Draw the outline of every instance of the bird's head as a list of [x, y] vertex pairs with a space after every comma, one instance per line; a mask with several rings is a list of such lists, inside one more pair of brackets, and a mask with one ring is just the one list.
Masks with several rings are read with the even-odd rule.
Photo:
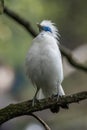
[[48, 20], [44, 20], [39, 24], [38, 22], [37, 25], [39, 27], [39, 31], [42, 32], [42, 31], [47, 32], [50, 34], [52, 34], [53, 37], [57, 39], [59, 39], [59, 35], [60, 36], [58, 32], [58, 30], [55, 25], [55, 24]]

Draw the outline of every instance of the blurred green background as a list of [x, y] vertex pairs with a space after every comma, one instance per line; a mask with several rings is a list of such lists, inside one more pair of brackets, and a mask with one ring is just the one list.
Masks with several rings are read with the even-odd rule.
[[[5, 5], [10, 9], [11, 9], [26, 19], [29, 20], [34, 29], [38, 32], [38, 29], [36, 25], [37, 22], [41, 22], [44, 19], [51, 20], [55, 23], [59, 30], [59, 32], [61, 36], [60, 40], [61, 44], [62, 44], [73, 51], [80, 47], [82, 45], [83, 49], [79, 49], [79, 56], [80, 58], [80, 54], [85, 53], [84, 49], [86, 49], [87, 49], [86, 42], [87, 44], [87, 0], [20, 0], [7, 0], [6, 2], [5, 0]], [[14, 80], [13, 84], [7, 86], [10, 89], [6, 89], [2, 90], [3, 88], [1, 85], [0, 102], [0, 106], [2, 107], [10, 103], [10, 102], [14, 102], [21, 101], [32, 98], [35, 91], [25, 75], [24, 68], [24, 63], [25, 57], [30, 45], [33, 38], [29, 35], [25, 29], [4, 14], [0, 16], [0, 58], [1, 68], [3, 63], [3, 65], [6, 70], [6, 67], [10, 69], [14, 76]], [[53, 130], [84, 130], [82, 129], [87, 130], [87, 115], [86, 117], [87, 109], [87, 102], [85, 101], [79, 104], [71, 105], [70, 104], [70, 109], [66, 111], [61, 109], [60, 113], [56, 114], [52, 114], [49, 110], [40, 112], [38, 113], [49, 125], [52, 129]], [[65, 78], [63, 84], [64, 89], [67, 94], [76, 93], [74, 92], [82, 91], [86, 90], [87, 84], [86, 79], [87, 81], [87, 74], [81, 71], [75, 70], [71, 72], [66, 76], [65, 74]], [[28, 130], [27, 125], [32, 123], [33, 122], [37, 123], [36, 121], [29, 117], [25, 117], [21, 118], [17, 118], [14, 120], [12, 120], [7, 123], [0, 128], [0, 130]], [[86, 62], [87, 60], [86, 56], [85, 54], [82, 58], [83, 59], [79, 58], [81, 60], [80, 61], [86, 58]], [[68, 67], [64, 71], [68, 72]], [[31, 129], [34, 130], [34, 128]]]

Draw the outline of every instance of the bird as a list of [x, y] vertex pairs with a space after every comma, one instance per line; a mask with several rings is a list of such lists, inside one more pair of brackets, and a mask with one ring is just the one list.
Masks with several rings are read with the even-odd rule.
[[36, 89], [36, 92], [33, 99], [33, 104], [34, 106], [35, 100], [39, 99], [37, 100], [41, 99], [54, 96], [55, 95], [61, 96], [65, 95], [65, 93], [63, 89], [61, 84], [63, 80], [63, 67], [61, 53], [59, 47], [60, 42], [59, 41], [60, 35], [58, 30], [55, 24], [49, 20], [43, 20], [41, 23], [37, 23], [37, 25], [39, 29], [39, 34], [33, 39], [30, 47], [28, 52], [26, 56], [25, 63], [26, 73], [28, 77], [31, 81], [33, 85]]

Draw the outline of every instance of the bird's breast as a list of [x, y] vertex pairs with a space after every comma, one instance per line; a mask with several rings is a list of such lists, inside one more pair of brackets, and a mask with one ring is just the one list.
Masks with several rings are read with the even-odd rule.
[[37, 43], [33, 44], [33, 45], [30, 49], [27, 56], [26, 61], [27, 70], [26, 70], [29, 77], [32, 81], [33, 82], [38, 86], [47, 86], [45, 85], [49, 86], [53, 84], [56, 84], [57, 82], [61, 82], [63, 78], [63, 71], [62, 66], [61, 55], [58, 47], [57, 44], [53, 43], [52, 44], [52, 40], [50, 43], [46, 41], [44, 42], [42, 41], [41, 43]]

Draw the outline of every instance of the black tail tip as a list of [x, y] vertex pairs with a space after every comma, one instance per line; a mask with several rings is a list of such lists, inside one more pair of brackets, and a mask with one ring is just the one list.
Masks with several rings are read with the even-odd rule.
[[60, 111], [60, 107], [64, 109], [69, 109], [69, 105], [68, 104], [64, 104], [60, 106], [56, 105], [51, 107], [50, 110], [52, 113], [58, 113]]
[[67, 104], [63, 104], [60, 106], [64, 109], [69, 109], [69, 105]]
[[58, 113], [60, 111], [60, 107], [56, 105], [54, 107], [53, 105], [50, 109], [51, 112], [54, 113]]

